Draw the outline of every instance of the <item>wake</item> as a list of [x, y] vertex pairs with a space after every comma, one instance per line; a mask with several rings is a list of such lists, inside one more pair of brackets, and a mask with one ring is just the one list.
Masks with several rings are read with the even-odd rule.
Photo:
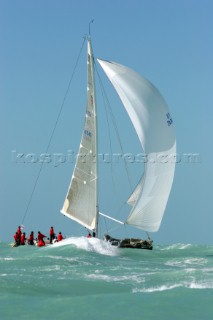
[[104, 255], [114, 256], [118, 255], [119, 250], [115, 247], [111, 246], [111, 244], [103, 240], [102, 240], [95, 238], [88, 238], [81, 236], [83, 237], [72, 237], [64, 239], [61, 241], [48, 246], [47, 248], [50, 249], [72, 245], [79, 249], [81, 249], [90, 252], [95, 252]]

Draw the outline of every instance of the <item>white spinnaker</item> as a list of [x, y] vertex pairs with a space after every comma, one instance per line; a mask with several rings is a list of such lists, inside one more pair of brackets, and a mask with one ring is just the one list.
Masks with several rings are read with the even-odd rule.
[[[133, 207], [125, 223], [126, 223], [149, 232], [153, 232], [159, 229], [168, 199], [174, 177], [175, 163], [173, 156], [176, 152], [176, 142], [174, 128], [167, 104], [156, 88], [148, 81], [130, 69], [117, 63], [100, 60], [98, 61], [116, 90], [133, 124], [138, 136], [143, 149], [148, 158], [145, 167], [144, 175], [132, 196], [133, 202], [130, 198]], [[141, 176], [144, 169], [141, 167]]]
[[97, 217], [97, 167], [96, 155], [97, 153], [96, 146], [96, 110], [95, 97], [94, 80], [93, 57], [90, 40], [88, 41], [87, 76], [87, 103], [84, 127], [77, 159], [74, 171], [65, 201], [61, 213], [74, 220], [91, 230], [95, 229], [96, 225]]

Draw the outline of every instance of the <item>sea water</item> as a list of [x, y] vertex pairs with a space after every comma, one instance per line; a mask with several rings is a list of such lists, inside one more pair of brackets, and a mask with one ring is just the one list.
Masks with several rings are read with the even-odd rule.
[[111, 246], [107, 243], [97, 239], [88, 239], [84, 237], [66, 239], [60, 243], [40, 248], [35, 246], [22, 246], [13, 248], [7, 243], [0, 243], [0, 319], [4, 320], [13, 319], [47, 320], [64, 319], [82, 320], [86, 319], [115, 320], [139, 320], [143, 319], [174, 320], [189, 319], [209, 320], [213, 319], [213, 246], [198, 246], [187, 244], [177, 244], [166, 246], [155, 246], [152, 251], [137, 249], [119, 249]]

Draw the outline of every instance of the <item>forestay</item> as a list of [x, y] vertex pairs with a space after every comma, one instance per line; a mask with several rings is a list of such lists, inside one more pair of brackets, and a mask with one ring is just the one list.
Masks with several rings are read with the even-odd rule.
[[147, 231], [153, 232], [159, 229], [168, 199], [173, 181], [175, 166], [175, 162], [172, 156], [176, 153], [176, 143], [173, 122], [169, 112], [168, 106], [156, 88], [148, 81], [130, 69], [117, 63], [100, 60], [98, 60], [100, 64], [116, 90], [133, 124], [139, 138], [142, 147], [147, 158], [145, 165], [141, 164], [141, 176], [144, 171], [142, 178], [128, 202], [133, 206], [129, 216], [125, 223]]

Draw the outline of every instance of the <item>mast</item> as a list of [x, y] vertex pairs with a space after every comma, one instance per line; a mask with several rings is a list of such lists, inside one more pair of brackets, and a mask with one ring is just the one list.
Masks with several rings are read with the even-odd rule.
[[[88, 42], [88, 58], [90, 61], [88, 63], [88, 86], [90, 85], [89, 81], [91, 76], [91, 81], [92, 81], [90, 90], [88, 89], [88, 93], [90, 92], [90, 97], [88, 97], [88, 102], [90, 98], [90, 100], [93, 106], [94, 118], [94, 128], [95, 126], [94, 135], [94, 141], [96, 153], [92, 155], [93, 159], [94, 162], [95, 160], [96, 182], [95, 194], [96, 202], [96, 219], [95, 228], [93, 231], [93, 235], [94, 237], [98, 237], [98, 230], [99, 214], [98, 193], [98, 138], [97, 127], [98, 129], [97, 122], [97, 117], [96, 96], [96, 88], [95, 84], [94, 67], [94, 59], [91, 41], [90, 33], [89, 31]], [[90, 59], [89, 58], [90, 55]]]
[[93, 233], [93, 236], [97, 236], [98, 232], [98, 220], [99, 216], [98, 199], [98, 172], [97, 153], [97, 118], [96, 105], [95, 92], [94, 69], [94, 61], [90, 37], [88, 35], [87, 54], [87, 99], [85, 117], [81, 140], [74, 170], [72, 175], [70, 184], [61, 213], [85, 227]]

